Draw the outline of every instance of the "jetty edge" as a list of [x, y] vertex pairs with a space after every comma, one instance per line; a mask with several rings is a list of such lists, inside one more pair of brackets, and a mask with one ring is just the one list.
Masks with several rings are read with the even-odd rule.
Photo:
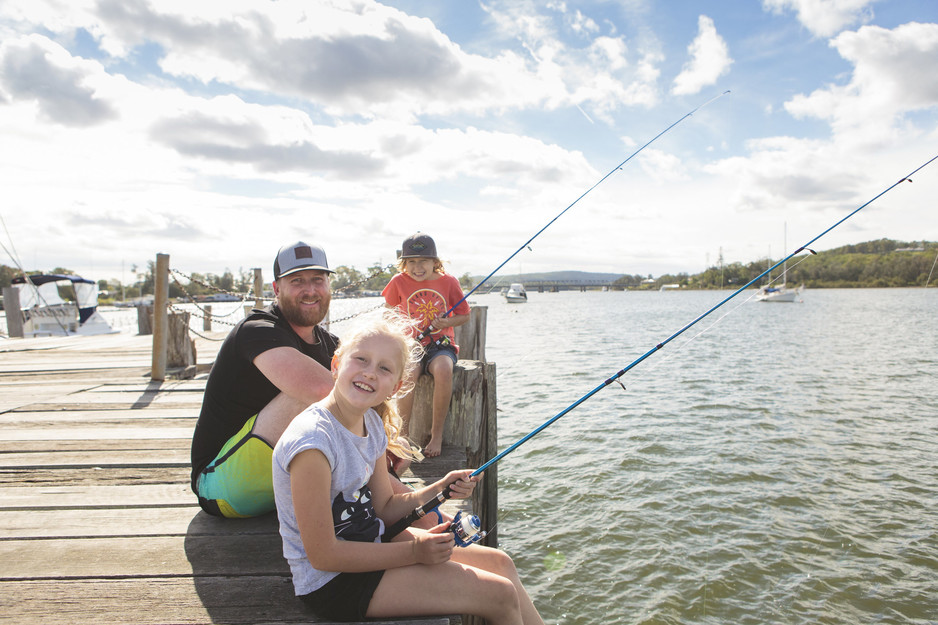
[[[152, 336], [122, 334], [17, 339], [0, 342], [0, 575], [0, 622], [31, 624], [118, 622], [149, 624], [180, 623], [317, 623], [294, 596], [289, 570], [284, 558], [275, 513], [248, 520], [217, 519], [201, 511], [189, 487], [189, 448], [205, 385], [206, 374], [227, 331], [194, 336], [198, 375], [187, 379], [152, 380]], [[434, 481], [452, 469], [478, 465], [496, 452], [494, 363], [470, 360], [467, 355], [457, 366], [453, 400], [444, 438], [444, 455], [416, 464], [401, 477], [414, 484]], [[495, 471], [487, 471], [468, 506], [483, 519], [483, 527], [494, 527], [497, 508]], [[437, 625], [482, 622], [474, 617], [454, 616], [390, 619], [368, 623]], [[484, 333], [484, 307], [469, 326]], [[418, 391], [432, 395], [432, 378], [422, 377]], [[478, 344], [478, 338], [467, 338], [464, 345]], [[494, 531], [485, 542], [497, 545]]]

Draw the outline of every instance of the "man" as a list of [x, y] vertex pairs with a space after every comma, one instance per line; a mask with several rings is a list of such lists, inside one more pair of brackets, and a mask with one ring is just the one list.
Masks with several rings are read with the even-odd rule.
[[339, 339], [318, 325], [327, 315], [331, 298], [330, 283], [331, 273], [323, 248], [300, 241], [280, 248], [275, 259], [273, 289], [277, 301], [263, 310], [256, 309], [231, 331], [219, 351], [206, 385], [202, 408], [194, 433], [191, 453], [192, 465], [191, 484], [202, 508], [210, 514], [232, 518], [258, 516], [274, 509], [271, 470], [272, 449], [293, 418], [304, 409], [327, 395], [333, 384], [330, 366]]

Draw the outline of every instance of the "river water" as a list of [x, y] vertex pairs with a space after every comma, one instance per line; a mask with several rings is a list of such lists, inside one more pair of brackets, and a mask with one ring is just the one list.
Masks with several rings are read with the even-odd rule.
[[[938, 289], [806, 290], [801, 304], [768, 304], [737, 297], [625, 374], [620, 385], [609, 385], [499, 463], [499, 545], [511, 554], [547, 623], [722, 623], [938, 623]], [[500, 448], [507, 446], [602, 383], [724, 298], [729, 292], [569, 292], [531, 295], [528, 304], [506, 304], [494, 294], [472, 298], [488, 308], [487, 359], [496, 363]]]
[[[799, 304], [770, 304], [734, 299], [623, 375], [621, 385], [610, 384], [499, 463], [499, 545], [512, 555], [543, 617], [550, 624], [773, 624], [938, 623], [938, 289], [929, 289], [807, 290]], [[497, 294], [473, 295], [471, 303], [487, 307], [487, 359], [496, 363], [499, 443], [503, 449], [568, 406], [719, 302], [730, 292], [593, 292], [531, 293], [527, 304], [508, 304]], [[332, 319], [379, 306], [381, 299], [333, 300]]]

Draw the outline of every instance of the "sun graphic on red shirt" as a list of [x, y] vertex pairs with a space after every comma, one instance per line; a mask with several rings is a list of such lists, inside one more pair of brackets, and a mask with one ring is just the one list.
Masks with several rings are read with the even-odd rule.
[[430, 289], [425, 289], [414, 292], [408, 299], [408, 309], [411, 317], [419, 319], [424, 327], [445, 312], [445, 301], [439, 293]]

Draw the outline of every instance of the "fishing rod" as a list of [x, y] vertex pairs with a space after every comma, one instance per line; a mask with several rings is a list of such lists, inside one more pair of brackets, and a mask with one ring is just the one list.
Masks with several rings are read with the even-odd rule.
[[[726, 90], [693, 109], [659, 133], [635, 151], [584, 192], [546, 224], [468, 292], [442, 315], [443, 318], [448, 316], [473, 293], [523, 250], [529, 247], [530, 243], [587, 195], [617, 171], [621, 170], [626, 164], [646, 148], [673, 128], [702, 108], [731, 92]], [[420, 333], [416, 340], [420, 341], [426, 336], [429, 326]]]
[[[754, 278], [709, 309], [634, 360], [626, 366], [582, 396], [567, 407], [537, 427], [471, 473], [470, 477], [478, 476], [488, 468], [502, 459], [571, 411], [614, 382], [624, 387], [619, 379], [626, 373], [659, 351], [665, 346], [776, 268], [804, 251], [817, 254], [809, 247], [822, 237], [842, 224], [861, 210], [904, 182], [911, 182], [911, 177], [933, 162], [938, 159], [936, 155], [860, 206]], [[452, 494], [449, 484], [441, 492], [403, 518], [389, 527], [385, 533], [383, 540], [389, 540], [408, 527], [414, 522], [450, 498]]]

